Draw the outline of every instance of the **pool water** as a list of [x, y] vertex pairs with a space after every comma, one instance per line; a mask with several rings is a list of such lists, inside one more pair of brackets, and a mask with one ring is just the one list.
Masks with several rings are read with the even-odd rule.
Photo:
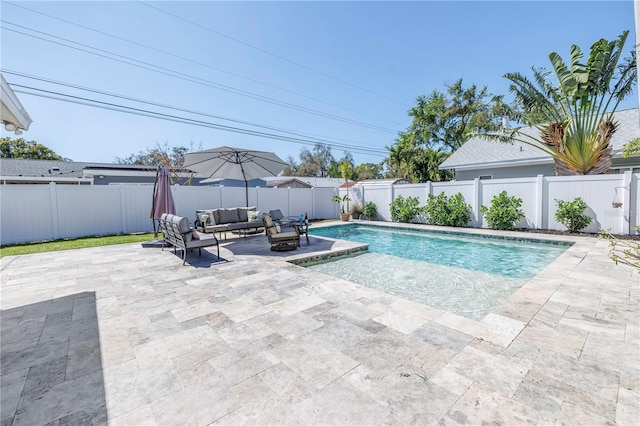
[[534, 276], [566, 250], [570, 244], [563, 245], [531, 241], [510, 240], [460, 234], [356, 225], [309, 229], [310, 234], [369, 244], [369, 252], [361, 255], [309, 265], [311, 269], [351, 281], [466, 317], [479, 320], [502, 303], [528, 280]]

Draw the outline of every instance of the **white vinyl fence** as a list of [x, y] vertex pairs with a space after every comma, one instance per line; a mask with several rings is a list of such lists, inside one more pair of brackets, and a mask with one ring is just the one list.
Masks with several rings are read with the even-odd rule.
[[[556, 200], [570, 201], [580, 196], [588, 206], [586, 213], [594, 219], [585, 232], [597, 232], [605, 228], [617, 234], [639, 234], [633, 228], [640, 225], [640, 174], [627, 173], [616, 175], [549, 177], [540, 176], [528, 178], [483, 180], [380, 186], [365, 186], [348, 190], [350, 197], [363, 203], [370, 201], [376, 202], [382, 220], [391, 221], [389, 205], [397, 196], [416, 196], [424, 206], [429, 193], [436, 195], [442, 192], [450, 196], [459, 192], [472, 207], [472, 227], [487, 227], [480, 212], [480, 205], [490, 205], [492, 197], [504, 190], [511, 196], [522, 198], [525, 217], [518, 226], [523, 228], [565, 230], [564, 226], [555, 220]], [[87, 236], [153, 231], [153, 225], [149, 217], [153, 187], [149, 185], [114, 185], [105, 186], [51, 185], [0, 185], [0, 245]], [[255, 205], [261, 212], [280, 208], [285, 216], [296, 216], [306, 211], [311, 219], [339, 218], [339, 206], [330, 199], [339, 191], [332, 188], [249, 188], [249, 205]], [[185, 216], [193, 223], [196, 209], [245, 206], [245, 188], [173, 186], [172, 190], [178, 215]], [[622, 203], [622, 207], [613, 207], [614, 200]]]
[[[420, 205], [424, 205], [429, 194], [437, 195], [443, 192], [448, 196], [461, 192], [466, 203], [472, 205], [472, 218], [470, 226], [479, 227], [488, 227], [482, 216], [480, 208], [483, 205], [489, 206], [493, 197], [504, 191], [523, 200], [522, 208], [526, 216], [516, 227], [535, 229], [567, 230], [564, 226], [555, 220], [557, 205], [556, 200], [571, 201], [578, 197], [582, 198], [588, 206], [585, 213], [593, 219], [591, 224], [583, 231], [595, 233], [607, 228], [616, 234], [639, 234], [634, 228], [640, 226], [640, 174], [624, 173], [626, 174], [583, 176], [558, 176], [546, 177], [541, 175], [528, 178], [521, 178], [444, 182], [389, 186], [383, 187], [376, 185], [357, 187], [350, 191], [350, 197], [359, 200], [363, 205], [369, 201], [375, 202], [379, 212], [379, 219], [391, 221], [389, 206], [392, 200], [401, 195], [405, 198], [409, 196], [417, 197], [420, 201]], [[614, 200], [622, 203], [621, 207], [612, 206]], [[345, 189], [341, 189], [341, 194], [345, 193]]]
[[[46, 185], [0, 185], [0, 245], [96, 235], [106, 235], [153, 231], [153, 224], [150, 217], [153, 185], [57, 185], [53, 183]], [[280, 209], [285, 216], [296, 216], [306, 212], [310, 219], [326, 219], [339, 217], [338, 205], [330, 200], [338, 191], [332, 188], [299, 189], [295, 188], [249, 188], [249, 205], [263, 211]], [[228, 187], [205, 187], [173, 186], [172, 191], [178, 215], [185, 216], [193, 223], [196, 209], [207, 209], [242, 206], [246, 204], [244, 188]]]

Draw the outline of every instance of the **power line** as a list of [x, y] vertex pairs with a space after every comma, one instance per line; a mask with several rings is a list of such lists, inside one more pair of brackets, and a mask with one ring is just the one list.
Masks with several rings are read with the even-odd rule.
[[182, 56], [122, 37], [61, 18], [42, 12], [31, 9], [27, 7], [10, 2], [4, 3], [53, 19], [106, 36], [138, 46], [156, 52], [211, 69], [269, 87], [288, 93], [315, 101], [321, 103], [348, 111], [361, 115], [399, 125], [399, 123], [383, 118], [329, 102], [327, 101], [284, 88], [236, 73], [208, 64], [189, 58]]
[[[306, 145], [316, 145], [318, 141], [308, 140], [252, 130], [199, 120], [137, 108], [66, 94], [33, 87], [15, 84], [9, 84], [13, 87], [23, 88], [21, 89], [14, 89], [15, 92], [20, 93], [88, 106], [109, 110], [175, 122], [237, 133]], [[373, 149], [354, 148], [346, 145], [333, 143], [327, 143], [326, 145], [343, 149], [350, 149], [362, 155], [366, 155], [378, 157], [382, 157], [387, 156], [381, 151], [377, 152]], [[41, 92], [35, 93], [31, 91]]]
[[[80, 43], [3, 20], [1, 22], [16, 26], [30, 31], [77, 45], [115, 56], [115, 58], [98, 53], [51, 40], [6, 27], [3, 29], [19, 34], [37, 39], [111, 60], [172, 77], [225, 91], [291, 109], [358, 126], [389, 133], [396, 133], [396, 130], [386, 128], [338, 116], [302, 106], [297, 105], [275, 99], [225, 85], [160, 66], [149, 63], [102, 49]], [[129, 61], [137, 62], [139, 64], [128, 62]]]
[[276, 58], [283, 61], [297, 66], [328, 78], [371, 94], [405, 106], [412, 106], [405, 103], [375, 92], [358, 85], [354, 84], [311, 67], [289, 59], [277, 54], [238, 39], [195, 22], [188, 19], [162, 9], [151, 5], [146, 2], [139, 0], [135, 0], [139, 3], [153, 9], [187, 23], [240, 44]]
[[[38, 76], [31, 75], [7, 69], [0, 68], [0, 71], [6, 74], [22, 77], [33, 80], [39, 81], [98, 94], [158, 107], [209, 117], [265, 129], [307, 138], [311, 137], [319, 143], [331, 144], [329, 143], [339, 144], [334, 140], [341, 140], [337, 138], [330, 138], [335, 141], [329, 141], [325, 139], [316, 138], [317, 135], [306, 134], [289, 130], [260, 124], [231, 118], [207, 113], [188, 109], [171, 105], [163, 104], [156, 102], [139, 99], [128, 96], [85, 87], [79, 85], [53, 80]], [[375, 148], [369, 148], [365, 145], [343, 145], [347, 147], [353, 147], [376, 150]], [[12, 82], [12, 86], [21, 86]], [[320, 137], [327, 138], [325, 135]], [[346, 141], [351, 142], [358, 143], [353, 141]]]

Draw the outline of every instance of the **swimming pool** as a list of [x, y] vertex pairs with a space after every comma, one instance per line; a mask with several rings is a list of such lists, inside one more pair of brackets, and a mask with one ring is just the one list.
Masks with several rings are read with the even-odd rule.
[[481, 319], [494, 308], [502, 303], [528, 280], [534, 276], [566, 250], [571, 243], [556, 244], [527, 240], [505, 239], [455, 233], [437, 232], [376, 226], [347, 225], [310, 229], [311, 235], [340, 239], [369, 244], [369, 252], [356, 256], [307, 265], [311, 269], [351, 281], [473, 319]]

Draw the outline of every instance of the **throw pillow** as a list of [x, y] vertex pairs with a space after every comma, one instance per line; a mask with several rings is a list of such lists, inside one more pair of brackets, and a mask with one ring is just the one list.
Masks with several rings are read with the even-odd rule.
[[203, 227], [206, 226], [210, 225], [210, 215], [206, 213], [199, 213], [198, 216], [200, 222]]
[[208, 215], [209, 216], [208, 223], [209, 226], [212, 226], [217, 224], [216, 219], [216, 217], [213, 211], [210, 211]]
[[261, 212], [262, 211], [248, 211], [247, 213], [248, 217], [248, 221], [250, 222], [259, 220], [259, 219]]
[[195, 229], [192, 232], [192, 239], [194, 240], [198, 240], [200, 239], [199, 234]]

